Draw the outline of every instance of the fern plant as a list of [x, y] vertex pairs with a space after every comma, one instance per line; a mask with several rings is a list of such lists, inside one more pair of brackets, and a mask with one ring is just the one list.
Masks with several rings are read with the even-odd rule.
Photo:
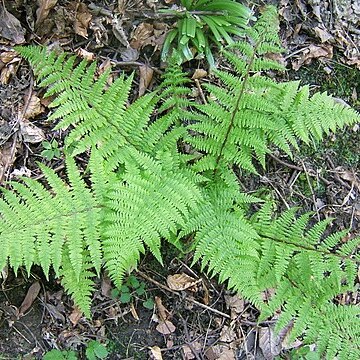
[[[48, 87], [47, 95], [56, 95], [52, 105], [56, 109], [49, 118], [57, 122], [55, 128], [67, 129], [66, 148], [67, 182], [61, 179], [50, 169], [41, 165], [49, 188], [32, 179], [11, 183], [12, 190], [3, 190], [3, 198], [0, 202], [0, 234], [4, 245], [0, 252], [0, 267], [8, 263], [16, 270], [24, 265], [28, 272], [33, 264], [39, 264], [47, 275], [51, 267], [80, 308], [89, 316], [93, 278], [105, 266], [116, 286], [120, 287], [125, 273], [135, 268], [140, 256], [147, 247], [161, 263], [161, 241], [176, 243], [191, 235], [195, 262], [200, 261], [203, 268], [251, 301], [261, 312], [261, 320], [278, 314], [277, 329], [292, 323], [292, 339], [301, 335], [306, 343], [316, 342], [320, 351], [330, 358], [359, 359], [359, 310], [355, 307], [341, 305], [336, 302], [337, 295], [354, 290], [359, 257], [356, 253], [360, 239], [343, 242], [344, 232], [325, 236], [328, 220], [314, 225], [310, 214], [296, 216], [298, 209], [292, 209], [276, 217], [273, 204], [266, 203], [252, 215], [249, 211], [250, 205], [262, 200], [240, 192], [235, 167], [256, 173], [256, 160], [264, 166], [266, 157], [272, 146], [277, 146], [290, 155], [300, 140], [308, 142], [313, 138], [319, 140], [328, 132], [359, 120], [356, 112], [337, 104], [326, 94], [315, 94], [311, 98], [307, 87], [300, 88], [298, 82], [277, 83], [266, 76], [264, 71], [282, 69], [277, 63], [267, 58], [267, 53], [282, 51], [274, 26], [275, 11], [270, 7], [248, 32], [248, 41], [240, 41], [224, 51], [224, 55], [234, 66], [235, 72], [216, 71], [222, 86], [208, 85], [208, 104], [198, 105], [188, 99], [187, 80], [174, 58], [164, 76], [164, 81], [159, 92], [147, 95], [131, 104], [129, 100], [131, 78], [121, 77], [108, 86], [106, 73], [95, 79], [96, 65], [76, 61], [75, 57], [48, 53], [46, 49], [35, 47], [20, 48], [19, 52], [30, 62], [41, 86]], [[73, 156], [82, 152], [91, 153], [85, 173], [77, 169]]]

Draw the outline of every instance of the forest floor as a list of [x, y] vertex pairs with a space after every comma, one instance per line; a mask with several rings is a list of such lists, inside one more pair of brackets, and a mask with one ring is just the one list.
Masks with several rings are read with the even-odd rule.
[[[272, 321], [257, 323], [258, 311], [246, 301], [207, 276], [197, 267], [191, 267], [191, 255], [179, 258], [174, 249], [168, 248], [164, 258], [165, 266], [161, 266], [148, 254], [144, 256], [138, 269], [128, 279], [124, 289], [116, 290], [104, 273], [98, 281], [92, 309], [93, 319], [85, 320], [55, 278], [47, 281], [36, 267], [29, 277], [19, 271], [16, 277], [10, 270], [3, 269], [0, 279], [0, 359], [40, 359], [49, 349], [74, 350], [79, 358], [84, 358], [91, 341], [106, 345], [109, 359], [204, 359], [208, 360], [267, 359], [271, 356], [262, 341], [272, 335]], [[36, 179], [40, 174], [35, 163], [40, 161], [62, 173], [64, 161], [62, 154], [63, 134], [52, 130], [52, 125], [46, 122], [48, 102], [36, 87], [28, 65], [13, 50], [14, 45], [43, 44], [68, 51], [98, 62], [100, 69], [112, 66], [114, 71], [135, 72], [133, 96], [153, 89], [159, 84], [162, 67], [159, 54], [166, 33], [173, 20], [160, 18], [157, 9], [176, 5], [176, 0], [93, 0], [37, 0], [6, 0], [0, 3], [0, 185], [25, 175]], [[281, 37], [286, 51], [281, 59], [289, 71], [276, 76], [281, 80], [299, 79], [302, 84], [309, 84], [312, 91], [325, 91], [360, 111], [360, 46], [359, 27], [360, 9], [356, 1], [247, 1], [257, 14], [266, 3], [278, 5]], [[319, 219], [333, 217], [333, 229], [341, 230], [349, 228], [352, 236], [360, 233], [360, 128], [356, 125], [327, 138], [324, 143], [301, 147], [301, 151], [293, 160], [274, 149], [260, 176], [243, 176], [241, 185], [246, 192], [257, 189], [278, 201], [284, 209], [293, 206], [313, 211]], [[294, 344], [280, 343], [281, 358], [298, 359], [303, 349], [300, 341]], [[197, 68], [207, 70], [207, 64], [201, 59], [185, 63], [184, 68], [191, 76]], [[164, 312], [168, 320], [166, 328], [160, 327], [156, 320]], [[211, 81], [211, 74], [191, 85], [196, 92], [202, 81]], [[169, 279], [176, 280], [182, 289], [170, 288]], [[53, 144], [51, 156], [44, 151], [49, 143]], [[344, 295], [343, 303], [359, 301]], [[70, 358], [70, 353], [63, 352], [63, 359]], [[220, 67], [222, 58], [215, 58]]]

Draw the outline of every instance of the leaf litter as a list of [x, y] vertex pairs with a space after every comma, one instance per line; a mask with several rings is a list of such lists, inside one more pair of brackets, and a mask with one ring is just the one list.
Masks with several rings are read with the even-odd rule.
[[[197, 358], [195, 353], [208, 360], [244, 358], [259, 349], [270, 358], [283, 349], [300, 346], [302, 344], [286, 344], [286, 339], [279, 339], [270, 325], [256, 325], [257, 311], [237, 295], [227, 292], [212, 280], [188, 275], [188, 268], [179, 266], [165, 279], [164, 272], [149, 271], [166, 289], [157, 286], [147, 291], [155, 300], [155, 311], [143, 308], [138, 298], [128, 305], [121, 304], [111, 296], [112, 284], [108, 279], [102, 279], [101, 289], [95, 296], [97, 303], [93, 310], [95, 320], [89, 321], [70, 303], [68, 298], [62, 291], [48, 290], [44, 293], [40, 292], [38, 282], [23, 285], [29, 291], [18, 298], [23, 300], [18, 309], [24, 314], [20, 321], [27, 321], [28, 316], [36, 312], [37, 305], [41, 304], [46, 314], [44, 320], [40, 311], [36, 321], [26, 323], [33, 329], [41, 323], [42, 331], [39, 336], [41, 347], [31, 339], [26, 351], [33, 354], [41, 354], [50, 347], [71, 347], [79, 349], [91, 339], [102, 341], [109, 336], [116, 340], [120, 334], [128, 334], [128, 348], [133, 348], [131, 356], [140, 353], [150, 353], [156, 359], [184, 358], [189, 359]], [[152, 70], [157, 66], [152, 54], [160, 49], [171, 23], [147, 18], [139, 20], [133, 13], [157, 9], [160, 4], [174, 4], [173, 0], [155, 1], [117, 0], [111, 5], [105, 2], [39, 0], [24, 7], [28, 19], [35, 15], [34, 24], [36, 34], [43, 43], [50, 42], [52, 46], [78, 52], [82, 57], [90, 60], [101, 56], [103, 69], [110, 65], [110, 60], [137, 61], [142, 65], [135, 65], [139, 76], [139, 95], [143, 94], [153, 82], [159, 81]], [[337, 1], [337, 6], [334, 10], [334, 23], [330, 24], [328, 16], [331, 2], [299, 0], [295, 2], [281, 0], [280, 13], [283, 19], [284, 43], [290, 52], [286, 59], [297, 70], [321, 58], [325, 62], [332, 59], [334, 52], [340, 50], [344, 64], [359, 66], [359, 39], [354, 28], [360, 12], [355, 0], [351, 2], [351, 6], [344, 8], [344, 1]], [[5, 136], [0, 148], [0, 179], [7, 180], [10, 176], [32, 176], [34, 168], [31, 161], [32, 153], [39, 154], [39, 142], [53, 134], [41, 119], [48, 110], [42, 95], [35, 93], [31, 96], [28, 108], [19, 124], [23, 139], [14, 138], [8, 119], [18, 116], [16, 107], [0, 126]], [[24, 65], [10, 46], [24, 43], [29, 37], [24, 21], [16, 7], [1, 8], [0, 25], [0, 36], [5, 39], [6, 51], [0, 51], [1, 85], [11, 85], [17, 73]], [[349, 201], [358, 196], [358, 175], [346, 169], [333, 167], [341, 181], [350, 186], [344, 195], [336, 195], [343, 201], [348, 194]], [[196, 66], [192, 70], [194, 80], [208, 80], [207, 71]], [[272, 179], [276, 182], [286, 172], [278, 168]], [[193, 302], [185, 301], [189, 298], [194, 299], [206, 307], [199, 307]], [[260, 336], [252, 340], [252, 335], [257, 328]], [[278, 186], [286, 190], [286, 183], [279, 182]], [[4, 285], [13, 283], [11, 274]], [[108, 46], [118, 50], [108, 53]], [[119, 349], [120, 354], [126, 354], [127, 349]], [[355, 301], [345, 297], [340, 301]], [[4, 350], [4, 344], [0, 344], [0, 352]], [[334, 177], [333, 184], [340, 184]], [[21, 334], [27, 335], [26, 330], [21, 330]], [[141, 337], [136, 337], [136, 332], [141, 333]], [[42, 279], [41, 284], [49, 285]], [[19, 85], [19, 93], [24, 92]], [[119, 343], [127, 338], [119, 338]], [[17, 301], [12, 299], [10, 306]], [[11, 318], [13, 325], [17, 321]]]

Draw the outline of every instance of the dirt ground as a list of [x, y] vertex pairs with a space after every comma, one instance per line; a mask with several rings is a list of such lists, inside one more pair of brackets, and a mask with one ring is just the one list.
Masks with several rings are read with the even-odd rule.
[[[79, 358], [85, 358], [86, 345], [92, 340], [105, 344], [109, 352], [108, 359], [148, 359], [160, 351], [164, 359], [264, 359], [259, 343], [259, 333], [262, 327], [271, 326], [271, 321], [257, 324], [258, 312], [249, 303], [208, 277], [196, 267], [191, 267], [191, 255], [178, 258], [175, 249], [168, 248], [163, 268], [148, 253], [128, 282], [129, 298], [127, 302], [113, 289], [105, 273], [98, 282], [92, 309], [93, 318], [89, 321], [83, 317], [55, 279], [46, 280], [40, 270], [35, 268], [29, 276], [20, 270], [16, 277], [9, 269], [3, 269], [0, 293], [0, 359], [40, 359], [49, 349], [76, 350]], [[128, 2], [107, 0], [88, 1], [46, 0], [36, 2], [29, 0], [5, 0], [0, 6], [0, 181], [1, 185], [22, 175], [36, 178], [40, 176], [35, 161], [43, 161], [62, 174], [64, 161], [60, 156], [47, 161], [42, 155], [44, 141], [56, 140], [61, 148], [65, 134], [52, 131], [51, 125], [45, 122], [47, 114], [46, 103], [42, 103], [40, 112], [30, 117], [30, 129], [24, 130], [21, 139], [14, 130], [18, 113], [29, 95], [29, 89], [41, 96], [35, 87], [29, 66], [12, 51], [14, 45], [43, 44], [93, 58], [103, 67], [109, 66], [110, 59], [115, 71], [136, 72], [134, 94], [136, 94], [141, 81], [140, 68], [145, 64], [155, 69], [149, 90], [158, 83], [162, 67], [159, 54], [166, 33], [171, 25], [171, 19], [155, 19], [156, 9], [173, 5], [176, 1], [133, 0]], [[278, 6], [281, 23], [281, 36], [286, 52], [282, 60], [290, 72], [279, 75], [283, 80], [298, 79], [304, 84], [310, 84], [313, 91], [326, 91], [360, 111], [360, 74], [359, 33], [351, 30], [358, 26], [360, 10], [355, 1], [281, 1], [248, 1], [256, 13], [265, 4], [272, 3]], [[350, 228], [354, 234], [360, 234], [360, 150], [360, 128], [356, 126], [328, 138], [323, 144], [317, 144], [315, 148], [303, 147], [295, 159], [291, 160], [276, 150], [268, 159], [267, 167], [259, 177], [245, 176], [241, 185], [247, 191], [255, 190], [271, 194], [283, 207], [300, 206], [305, 210], [317, 211], [319, 218], [334, 217], [333, 227], [338, 230]], [[178, 292], [170, 289], [167, 284], [167, 276], [182, 273], [194, 280], [194, 286]], [[189, 73], [207, 66], [203, 60], [194, 60], [184, 65]], [[169, 323], [166, 328], [158, 328], [159, 309], [166, 312]], [[5, 16], [11, 13], [11, 30], [4, 31]], [[34, 293], [37, 286], [37, 292], [27, 308], [24, 304], [27, 295]], [[283, 358], [292, 358], [284, 348]], [[120, 3], [126, 5], [121, 14]], [[154, 27], [154, 21], [161, 24]]]

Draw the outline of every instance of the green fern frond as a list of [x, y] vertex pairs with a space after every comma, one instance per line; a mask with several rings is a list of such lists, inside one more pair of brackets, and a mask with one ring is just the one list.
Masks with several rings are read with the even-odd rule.
[[235, 164], [244, 169], [256, 173], [254, 158], [265, 168], [266, 155], [274, 144], [291, 157], [293, 148], [297, 149], [299, 140], [309, 143], [311, 139], [320, 140], [330, 132], [359, 121], [360, 117], [355, 111], [339, 104], [325, 94], [316, 94], [310, 96], [308, 87], [299, 87], [299, 82], [278, 83], [261, 74], [268, 70], [282, 70], [283, 67], [265, 56], [270, 52], [278, 53], [282, 51], [279, 38], [273, 22], [277, 12], [270, 8], [248, 32], [249, 42], [242, 40], [222, 52], [237, 72], [233, 75], [223, 70], [214, 72], [222, 82], [221, 86], [209, 84], [205, 86], [210, 96], [207, 104], [195, 106], [201, 114], [194, 114], [188, 118], [193, 122], [187, 127], [192, 134], [187, 140], [193, 147], [204, 154], [197, 169], [217, 169], [222, 160], [230, 166]]
[[121, 286], [122, 279], [125, 272], [136, 266], [140, 254], [144, 252], [144, 244], [146, 244], [155, 257], [161, 262], [160, 245], [162, 239], [170, 239], [188, 219], [190, 215], [190, 209], [196, 209], [201, 199], [201, 194], [194, 180], [194, 176], [189, 176], [188, 170], [182, 170], [178, 168], [165, 168], [162, 162], [134, 150], [129, 150], [125, 163], [125, 168], [121, 177], [121, 181], [111, 184], [106, 203], [105, 224], [103, 247], [105, 260], [110, 276], [117, 286]]
[[91, 260], [91, 266], [99, 273], [102, 262], [102, 246], [100, 240], [100, 229], [101, 225], [100, 212], [100, 206], [82, 179], [73, 159], [69, 158], [66, 160], [69, 185], [62, 181], [53, 170], [41, 165], [42, 170], [48, 183], [51, 187], [51, 191], [46, 190], [39, 182], [29, 179], [23, 179], [23, 183], [11, 183], [13, 190], [3, 190], [3, 197], [0, 201], [1, 218], [0, 223], [0, 234], [2, 241], [1, 262], [0, 266], [4, 267], [8, 259], [15, 271], [21, 266], [25, 266], [28, 272], [33, 264], [39, 264], [47, 277], [51, 266], [52, 266], [57, 276], [61, 275], [64, 267], [71, 268], [73, 278], [79, 281], [87, 265], [84, 256], [85, 251]]

